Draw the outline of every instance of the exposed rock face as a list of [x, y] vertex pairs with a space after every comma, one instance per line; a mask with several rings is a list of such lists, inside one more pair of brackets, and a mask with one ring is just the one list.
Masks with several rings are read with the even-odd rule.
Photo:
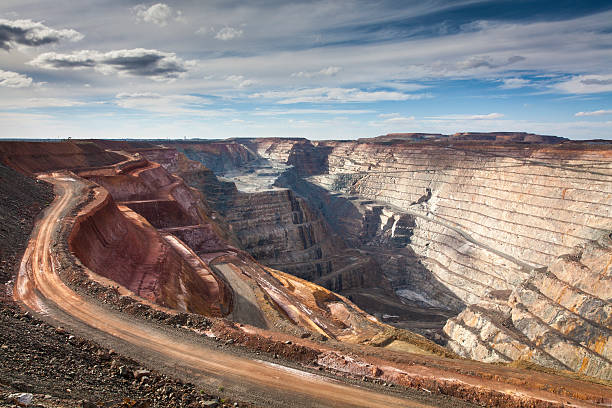
[[487, 133], [471, 132], [463, 132], [450, 135], [419, 133], [396, 133], [380, 136], [370, 139], [359, 139], [364, 142], [413, 141], [433, 140], [454, 141], [467, 141], [472, 142], [476, 141], [499, 142], [511, 142], [515, 143], [519, 142], [532, 143], [560, 143], [569, 140], [561, 137], [540, 135], [522, 132], [491, 132]]
[[[97, 274], [113, 280], [145, 299], [171, 308], [213, 316], [227, 315], [231, 299], [229, 290], [223, 282], [216, 277], [209, 267], [179, 241], [162, 229], [159, 233], [156, 228], [173, 227], [176, 231], [186, 226], [198, 226], [204, 222], [182, 182], [174, 178], [158, 165], [139, 160], [120, 172], [103, 171], [89, 171], [81, 174], [106, 188], [99, 190], [99, 197], [90, 209], [77, 219], [69, 240], [71, 249], [84, 265]], [[119, 200], [120, 206], [115, 205], [115, 200]]]
[[[141, 151], [140, 154], [160, 162], [165, 168], [178, 174], [191, 186], [199, 190], [219, 216], [217, 220], [227, 226], [237, 240], [239, 246], [264, 265], [279, 269], [304, 279], [318, 283], [334, 291], [373, 287], [388, 287], [376, 264], [359, 252], [348, 249], [341, 238], [334, 233], [319, 212], [313, 210], [304, 199], [296, 196], [291, 190], [275, 188], [256, 193], [239, 192], [233, 183], [221, 181], [207, 168], [196, 162], [189, 160], [173, 149], [161, 150]], [[219, 149], [221, 155], [228, 155], [228, 149]]]
[[224, 172], [241, 166], [258, 158], [257, 154], [251, 150], [245, 145], [233, 142], [175, 142], [166, 144], [183, 153], [188, 158], [196, 162], [206, 163], [206, 167], [215, 172]]
[[[85, 247], [74, 249], [87, 265], [104, 272], [102, 257], [125, 259], [126, 270], [119, 265], [106, 275], [141, 295], [172, 307], [203, 310], [195, 296], [180, 298], [181, 284], [204, 276], [195, 266], [200, 261], [219, 288], [226, 279], [246, 303], [232, 305], [230, 313], [235, 320], [264, 326], [308, 328], [336, 338], [366, 339], [381, 327], [344, 298], [333, 296], [322, 288], [261, 266], [238, 248], [243, 248], [259, 261], [342, 292], [375, 312], [402, 327], [423, 326], [427, 312], [438, 316], [426, 323], [443, 326], [451, 349], [464, 356], [487, 361], [530, 360], [543, 365], [607, 379], [611, 379], [611, 314], [612, 149], [608, 143], [556, 143], [557, 139], [523, 134], [461, 134], [439, 139], [419, 135], [418, 141], [374, 140], [359, 142], [311, 142], [304, 139], [252, 139], [204, 144], [200, 160], [217, 160], [212, 156], [230, 157], [231, 171], [251, 174], [243, 180], [274, 179], [282, 165], [293, 167], [259, 193], [246, 193], [175, 149], [143, 144], [137, 148], [110, 143], [100, 159], [87, 155], [78, 143], [69, 163], [79, 174], [105, 187], [112, 195], [99, 207], [100, 217], [82, 219], [75, 233], [88, 233]], [[60, 160], [51, 153], [38, 165], [32, 154], [13, 146], [3, 160], [22, 155], [24, 172], [59, 169]], [[248, 305], [256, 303], [263, 312], [256, 316], [248, 313]], [[122, 242], [146, 239], [151, 248]], [[205, 299], [216, 299], [209, 287]], [[169, 172], [176, 173], [199, 194]], [[159, 265], [145, 271], [143, 265]], [[158, 161], [161, 167], [141, 158]], [[209, 304], [205, 313], [215, 313]], [[165, 277], [168, 269], [178, 271]], [[390, 290], [403, 300], [397, 302]]]
[[507, 301], [491, 299], [491, 303], [483, 302], [469, 307], [456, 318], [449, 320], [445, 328], [452, 340], [449, 346], [461, 355], [486, 361], [507, 361], [521, 359], [531, 359], [540, 364], [579, 372], [591, 376], [608, 379], [612, 378], [611, 368], [612, 352], [612, 285], [608, 266], [612, 263], [612, 241], [607, 233], [598, 240], [589, 242], [580, 246], [571, 254], [561, 256], [548, 267], [534, 270], [531, 275], [511, 292]]
[[[263, 266], [244, 252], [232, 246], [229, 241], [239, 241], [223, 219], [214, 219], [218, 214], [202, 201], [203, 195], [185, 185], [181, 179], [171, 175], [160, 165], [141, 158], [154, 156], [167, 167], [191, 176], [194, 183], [210, 180], [212, 184], [220, 182], [209, 170], [189, 160], [175, 150], [144, 145], [139, 148], [129, 148], [120, 142], [108, 142], [106, 147], [120, 150], [125, 160], [112, 166], [79, 169], [78, 175], [56, 176], [75, 183], [90, 199], [82, 198], [85, 205], [74, 219], [68, 220], [70, 233], [68, 244], [72, 254], [63, 256], [83, 265], [89, 276], [105, 285], [117, 283], [119, 293], [134, 294], [165, 307], [212, 316], [224, 316], [238, 322], [300, 335], [317, 335], [355, 343], [388, 343], [395, 339], [410, 339], [427, 351], [445, 352], [426, 340], [384, 325], [346, 299], [317, 285]], [[287, 190], [279, 190], [281, 203], [289, 202], [290, 217], [296, 216], [297, 199]], [[284, 231], [302, 236], [307, 243], [307, 228], [298, 227]], [[227, 197], [231, 201], [241, 199], [239, 195]]]
[[[572, 263], [557, 257], [574, 252], [577, 246], [591, 247], [587, 243], [608, 236], [612, 228], [612, 146], [604, 144], [568, 142], [559, 145], [560, 138], [508, 133], [504, 134], [459, 134], [429, 142], [432, 137], [418, 136], [426, 142], [412, 143], [394, 140], [398, 137], [362, 142], [310, 142], [302, 140], [248, 140], [250, 148], [266, 158], [290, 160], [301, 165], [279, 179], [279, 184], [293, 189], [322, 211], [334, 229], [343, 235], [351, 246], [367, 250], [389, 280], [398, 295], [409, 301], [458, 311], [468, 306], [458, 317], [449, 321], [445, 328], [454, 351], [469, 357], [489, 361], [528, 359], [547, 366], [572, 370], [603, 378], [611, 377], [609, 306], [612, 291], [607, 286], [611, 278], [609, 258], [593, 256], [599, 263], [566, 272]], [[590, 288], [580, 287], [587, 281], [595, 282]], [[601, 320], [592, 320], [591, 314], [599, 314]], [[544, 144], [524, 144], [533, 141]]]

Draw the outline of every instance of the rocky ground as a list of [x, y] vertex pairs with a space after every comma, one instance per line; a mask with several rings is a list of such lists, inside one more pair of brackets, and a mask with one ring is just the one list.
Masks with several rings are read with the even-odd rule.
[[29, 393], [33, 395], [32, 405], [43, 407], [187, 407], [230, 407], [247, 405], [223, 400], [203, 392], [192, 384], [182, 382], [153, 371], [146, 370], [135, 361], [103, 348], [88, 340], [71, 335], [63, 329], [51, 326], [23, 311], [19, 307], [4, 302], [0, 311], [0, 367], [0, 406], [16, 406], [18, 396]]
[[35, 217], [53, 198], [52, 187], [46, 183], [24, 176], [17, 172], [0, 164], [0, 284], [5, 284], [13, 276], [15, 264], [17, 265], [27, 244], [30, 232], [32, 230]]

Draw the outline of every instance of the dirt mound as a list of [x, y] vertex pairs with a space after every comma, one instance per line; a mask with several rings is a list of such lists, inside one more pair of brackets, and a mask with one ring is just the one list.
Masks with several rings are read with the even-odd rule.
[[0, 284], [4, 284], [11, 279], [17, 269], [21, 255], [26, 246], [37, 214], [52, 201], [53, 197], [52, 187], [47, 183], [30, 178], [0, 164]]
[[89, 167], [99, 167], [111, 165], [126, 159], [123, 155], [107, 151], [90, 142], [78, 141], [67, 141], [63, 142], [0, 142], [0, 161], [16, 170], [25, 174], [31, 174], [62, 169], [73, 169]]

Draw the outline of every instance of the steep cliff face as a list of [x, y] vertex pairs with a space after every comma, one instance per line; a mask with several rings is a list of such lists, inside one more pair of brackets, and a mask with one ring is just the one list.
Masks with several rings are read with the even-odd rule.
[[609, 234], [604, 234], [596, 241], [590, 241], [576, 248], [573, 253], [559, 257], [547, 268], [537, 269], [510, 293], [508, 299], [498, 299], [494, 306], [485, 302], [470, 306], [456, 318], [450, 320], [444, 328], [452, 339], [449, 346], [460, 355], [486, 361], [532, 360], [543, 365], [579, 372], [590, 376], [608, 379], [612, 378], [611, 362], [612, 358], [612, 288], [609, 266], [612, 262], [612, 241]]
[[222, 282], [218, 280], [208, 267], [194, 257], [184, 256], [185, 249], [162, 236], [148, 222], [126, 207], [118, 207], [110, 196], [100, 189], [96, 204], [84, 214], [77, 218], [69, 239], [70, 248], [86, 267], [100, 275], [113, 280], [140, 296], [153, 302], [175, 309], [215, 316], [226, 314], [230, 302], [229, 293]]
[[[559, 138], [509, 133], [505, 134], [458, 134], [433, 142], [431, 137], [408, 138], [408, 142], [397, 136], [360, 142], [320, 142], [313, 144], [300, 140], [264, 140], [258, 148], [258, 140], [250, 140], [251, 148], [268, 157], [301, 163], [299, 167], [279, 179], [279, 184], [291, 188], [321, 210], [336, 232], [340, 233], [352, 247], [358, 247], [374, 259], [399, 296], [406, 301], [457, 311], [465, 310], [445, 327], [452, 349], [465, 356], [490, 361], [529, 359], [545, 365], [577, 371], [604, 378], [610, 375], [610, 356], [605, 345], [610, 340], [610, 327], [578, 317], [554, 291], [568, 292], [577, 286], [578, 274], [567, 274], [555, 280], [541, 268], [559, 263], [558, 257], [575, 251], [576, 247], [608, 235], [612, 228], [612, 148], [605, 144], [564, 142]], [[591, 294], [590, 305], [608, 320], [610, 315], [605, 307], [610, 301], [609, 293]], [[601, 263], [598, 270], [604, 282], [610, 282], [610, 264]], [[304, 151], [321, 149], [317, 155]], [[561, 327], [559, 319], [570, 322]]]
[[[218, 316], [227, 314], [231, 305], [231, 296], [228, 288], [193, 252], [175, 237], [198, 228], [207, 228], [208, 224], [204, 208], [198, 199], [181, 180], [173, 176], [158, 164], [136, 158], [110, 168], [81, 170], [79, 175], [105, 188], [99, 193], [107, 197], [102, 202], [77, 221], [71, 237], [71, 248], [82, 262], [93, 271], [115, 281], [143, 297], [157, 303], [173, 308], [207, 315]], [[218, 238], [200, 234], [199, 248], [215, 249], [222, 246]]]
[[[470, 277], [470, 269], [478, 271], [480, 277], [487, 268], [493, 274], [481, 284], [469, 286], [469, 292], [484, 293], [489, 289], [510, 289], [525, 278], [530, 266], [545, 266], [557, 256], [570, 251], [576, 245], [593, 238], [610, 226], [610, 176], [587, 166], [602, 166], [587, 155], [581, 160], [570, 160], [557, 165], [554, 152], [536, 152], [528, 158], [519, 150], [482, 149], [477, 151], [453, 147], [439, 148], [431, 146], [402, 149], [395, 147], [342, 144], [336, 147], [329, 158], [331, 177], [339, 173], [357, 173], [363, 176], [345, 189], [350, 193], [388, 205], [400, 211], [408, 211], [418, 216], [413, 248], [417, 253], [441, 265], [432, 268], [441, 278]], [[470, 301], [465, 290], [457, 288], [456, 295]], [[604, 171], [609, 171], [610, 163], [603, 163]], [[478, 261], [496, 266], [489, 268]], [[463, 265], [453, 261], [464, 259]]]
[[166, 143], [166, 145], [174, 148], [178, 151], [182, 153], [188, 158], [196, 162], [204, 163], [206, 167], [215, 172], [224, 172], [241, 166], [258, 159], [258, 155], [246, 146], [235, 142], [224, 141], [226, 142], [176, 142]]
[[[140, 154], [160, 162], [167, 170], [176, 172], [188, 184], [201, 192], [213, 211], [218, 215], [217, 222], [226, 227], [239, 246], [264, 265], [285, 271], [301, 278], [318, 283], [334, 291], [372, 287], [389, 288], [383, 276], [367, 256], [346, 247], [344, 241], [334, 233], [320, 213], [312, 209], [304, 199], [297, 196], [290, 190], [271, 187], [255, 194], [238, 191], [233, 183], [220, 180], [209, 170], [201, 164], [188, 159], [175, 149], [141, 152]], [[260, 156], [256, 163], [266, 165]], [[227, 150], [220, 148], [221, 154], [226, 154]]]

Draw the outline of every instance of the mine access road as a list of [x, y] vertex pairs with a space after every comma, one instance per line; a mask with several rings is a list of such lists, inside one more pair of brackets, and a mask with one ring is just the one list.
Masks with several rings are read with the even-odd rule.
[[129, 316], [123, 315], [77, 293], [63, 282], [58, 274], [60, 266], [54, 253], [57, 243], [59, 228], [63, 218], [69, 216], [85, 189], [84, 183], [67, 174], [55, 173], [40, 177], [54, 185], [56, 197], [37, 224], [23, 258], [15, 287], [15, 297], [28, 308], [56, 324], [65, 326], [81, 336], [94, 339], [100, 343], [113, 348], [122, 354], [135, 358], [144, 364], [184, 378], [205, 388], [217, 387], [233, 398], [263, 406], [356, 407], [421, 407], [448, 406], [453, 403], [441, 396], [441, 402], [430, 405], [397, 391], [384, 392], [345, 383], [335, 379], [287, 367], [226, 352], [189, 334], [145, 322]]

